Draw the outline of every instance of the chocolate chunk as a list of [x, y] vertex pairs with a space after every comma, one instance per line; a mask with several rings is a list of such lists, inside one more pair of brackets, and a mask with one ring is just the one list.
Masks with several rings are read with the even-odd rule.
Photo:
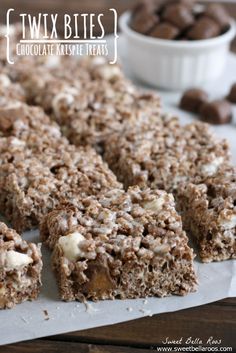
[[226, 30], [229, 27], [231, 18], [230, 17], [225, 8], [219, 4], [211, 4], [207, 6], [205, 13], [205, 15], [213, 19], [220, 27], [222, 31]]
[[224, 100], [216, 100], [214, 101], [209, 103], [205, 103], [200, 110], [201, 120], [202, 120], [209, 123], [218, 125], [230, 123], [232, 120], [232, 109], [231, 105], [228, 101]]
[[157, 11], [159, 7], [153, 0], [141, 0], [143, 1], [139, 1], [137, 5], [134, 7], [132, 12], [133, 16], [134, 16], [139, 13], [143, 12], [143, 11], [147, 13], [153, 13]]
[[188, 31], [187, 35], [189, 39], [195, 40], [199, 40], [212, 38], [217, 36], [220, 35], [221, 31], [220, 26], [213, 20], [209, 18], [204, 16], [205, 17], [200, 17], [195, 23], [192, 28]]
[[195, 4], [196, 4], [196, 0], [169, 0], [164, 2], [168, 4], [166, 5], [171, 4], [178, 4], [185, 5], [183, 6], [190, 8], [188, 9], [192, 9]]
[[179, 1], [182, 5], [186, 6], [191, 9], [192, 9], [195, 4], [196, 4], [196, 0], [179, 0]]
[[159, 22], [159, 18], [156, 14], [148, 12], [149, 11], [142, 11], [144, 12], [139, 12], [135, 14], [131, 21], [131, 28], [137, 32], [141, 33], [142, 34], [148, 34], [153, 27]]
[[85, 273], [89, 281], [84, 284], [82, 289], [83, 293], [87, 295], [89, 294], [96, 293], [97, 296], [101, 296], [101, 297], [114, 288], [115, 284], [114, 280], [111, 277], [108, 266], [95, 261], [92, 261], [88, 263], [88, 268]]
[[174, 39], [178, 36], [180, 32], [178, 28], [169, 23], [165, 22], [164, 22], [155, 26], [151, 32], [150, 31], [150, 36], [153, 37], [163, 39], [167, 39], [169, 40]]
[[236, 105], [236, 83], [232, 85], [230, 92], [227, 98], [231, 103], [235, 103]]
[[202, 105], [206, 103], [208, 99], [208, 94], [204, 91], [200, 89], [194, 88], [186, 91], [182, 97], [180, 103], [180, 108], [187, 111], [194, 113], [199, 113], [200, 109], [201, 109]]
[[166, 7], [163, 13], [163, 14], [162, 18], [167, 21], [171, 23], [177, 27], [181, 30], [183, 30], [187, 28], [193, 24], [194, 22], [194, 18], [191, 12], [188, 7], [185, 6], [180, 4], [171, 4]]

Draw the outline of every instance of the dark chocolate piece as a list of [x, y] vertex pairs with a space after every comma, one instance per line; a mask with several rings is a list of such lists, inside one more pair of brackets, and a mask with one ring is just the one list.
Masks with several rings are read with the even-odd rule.
[[202, 120], [209, 123], [217, 125], [226, 124], [231, 122], [232, 120], [232, 107], [230, 103], [226, 100], [216, 100], [209, 103], [205, 103], [202, 107], [200, 111], [201, 119]]
[[230, 25], [230, 19], [231, 19], [228, 13], [224, 7], [219, 4], [211, 4], [207, 6], [205, 13], [205, 15], [213, 19], [220, 27], [222, 31], [226, 30]]
[[[138, 4], [134, 7], [132, 12], [133, 16], [137, 15], [138, 13], [140, 14], [142, 12], [153, 13], [157, 11], [158, 11], [160, 5], [156, 3], [152, 0], [141, 0], [143, 1], [139, 1]], [[162, 3], [161, 6], [163, 5]]]
[[187, 111], [194, 113], [199, 113], [200, 110], [203, 104], [207, 102], [208, 98], [208, 94], [204, 91], [200, 89], [194, 88], [187, 90], [183, 95], [180, 102], [180, 108]]
[[205, 17], [200, 17], [195, 23], [192, 28], [188, 31], [187, 35], [189, 39], [194, 40], [199, 40], [212, 38], [218, 36], [221, 32], [220, 27], [215, 21], [210, 18], [203, 16]]
[[159, 22], [159, 18], [156, 14], [148, 12], [149, 11], [143, 11], [135, 14], [131, 21], [131, 28], [137, 32], [143, 34], [148, 34], [153, 27]]
[[236, 83], [232, 85], [230, 92], [227, 98], [231, 103], [235, 103], [236, 105]]
[[171, 23], [177, 27], [181, 30], [184, 30], [189, 27], [194, 23], [194, 18], [189, 8], [181, 4], [172, 4], [167, 6], [163, 13], [163, 19]]
[[179, 29], [171, 24], [166, 22], [164, 22], [155, 26], [151, 32], [150, 31], [150, 36], [153, 37], [162, 39], [166, 39], [171, 40], [176, 38], [179, 34]]

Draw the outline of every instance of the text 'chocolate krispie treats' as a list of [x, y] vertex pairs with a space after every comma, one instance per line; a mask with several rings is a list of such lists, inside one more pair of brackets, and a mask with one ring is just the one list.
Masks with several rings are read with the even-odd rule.
[[180, 216], [176, 213], [173, 196], [163, 191], [152, 191], [148, 189], [142, 191], [137, 187], [132, 187], [126, 192], [116, 189], [109, 191], [99, 199], [89, 198], [83, 198], [76, 205], [66, 204], [48, 214], [44, 219], [41, 225], [41, 235], [43, 240], [53, 250], [52, 261], [60, 289], [61, 298], [68, 301], [90, 299], [95, 300], [121, 298], [136, 298], [150, 296], [184, 295], [196, 289], [196, 277], [193, 266], [193, 253], [187, 244], [188, 240], [183, 230]]
[[13, 230], [8, 228], [4, 223], [0, 222], [0, 309], [9, 308], [13, 307], [16, 304], [28, 300], [32, 300], [37, 298], [41, 284], [41, 277], [42, 263], [40, 246], [32, 243], [28, 243], [24, 240]]
[[111, 133], [122, 131], [125, 126], [141, 125], [144, 122], [156, 124], [160, 117], [160, 99], [156, 94], [143, 91], [136, 88], [129, 80], [125, 79], [120, 67], [115, 65], [110, 65], [101, 58], [84, 60], [80, 63], [76, 63], [80, 73], [80, 77], [76, 78], [72, 74], [68, 74], [63, 77], [53, 74], [52, 70], [47, 70], [41, 67], [34, 67], [26, 71], [20, 67], [19, 69], [15, 68], [15, 79], [19, 81], [25, 89], [29, 102], [39, 105], [58, 122], [61, 127], [63, 132], [74, 145], [90, 145], [96, 148], [99, 152], [103, 152], [104, 142]]
[[37, 226], [43, 215], [57, 206], [60, 201], [65, 199], [72, 202], [82, 195], [95, 195], [113, 188], [121, 187], [113, 173], [108, 168], [99, 155], [91, 148], [77, 148], [69, 143], [66, 138], [61, 137], [59, 126], [48, 118], [40, 108], [28, 106], [20, 102], [9, 102], [0, 106], [0, 210], [9, 220], [17, 231], [22, 231]]
[[125, 187], [136, 185], [143, 187], [147, 186], [153, 189], [163, 189], [169, 192], [174, 192], [180, 183], [190, 181], [197, 176], [200, 178], [214, 174], [222, 164], [227, 162], [229, 158], [228, 146], [226, 140], [218, 140], [209, 129], [208, 125], [201, 123], [193, 123], [185, 126], [181, 126], [179, 120], [168, 115], [162, 117], [162, 123], [150, 126], [145, 124], [140, 128], [127, 129], [121, 134], [114, 134], [107, 139], [104, 158], [107, 162], [120, 181], [124, 183]]
[[203, 262], [218, 261], [234, 258], [236, 258], [236, 171], [233, 167], [219, 171], [215, 176], [207, 178], [203, 183], [197, 184], [190, 183], [180, 187], [177, 194], [177, 200], [179, 209], [180, 209], [185, 229], [192, 235], [199, 248], [199, 254]]

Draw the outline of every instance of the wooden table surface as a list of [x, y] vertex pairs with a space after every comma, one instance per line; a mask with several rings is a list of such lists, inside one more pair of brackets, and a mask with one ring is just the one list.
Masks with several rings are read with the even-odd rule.
[[[76, 332], [15, 344], [0, 347], [0, 352], [6, 353], [45, 352], [72, 353], [76, 352], [81, 353], [123, 353], [127, 352], [131, 353], [136, 352], [143, 353], [164, 346], [163, 342], [168, 337], [173, 340], [179, 339], [183, 336], [183, 341], [191, 336], [194, 339], [200, 339], [204, 342], [211, 336], [218, 340], [222, 340], [220, 346], [225, 347], [234, 347], [233, 352], [236, 352], [236, 298], [230, 298], [206, 305], [167, 314], [162, 314], [110, 326]], [[65, 7], [67, 13], [82, 12], [102, 12], [104, 8], [114, 7], [121, 13], [134, 4], [137, 0], [89, 0], [85, 1], [71, 0], [67, 0], [66, 5], [64, 0], [43, 0], [39, 1], [23, 0], [0, 0], [0, 7], [1, 9], [0, 20], [4, 21], [4, 16], [6, 9], [12, 7], [21, 14], [25, 10], [35, 13], [46, 11], [65, 13]], [[236, 18], [236, 4], [226, 4], [232, 15]], [[111, 19], [107, 18], [106, 29], [109, 33], [111, 26]], [[231, 48], [236, 52], [236, 42]]]

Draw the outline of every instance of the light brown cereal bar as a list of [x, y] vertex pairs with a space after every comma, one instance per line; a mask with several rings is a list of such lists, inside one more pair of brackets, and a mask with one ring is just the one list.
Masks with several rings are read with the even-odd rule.
[[95, 195], [115, 187], [121, 187], [113, 173], [109, 170], [107, 166], [92, 148], [77, 148], [69, 144], [66, 138], [61, 137], [60, 130], [56, 123], [52, 123], [40, 108], [28, 106], [22, 103], [17, 102], [11, 105], [11, 103], [0, 106], [0, 210], [12, 223], [15, 229], [20, 231], [37, 226], [42, 216], [58, 204], [61, 199], [75, 200], [83, 194], [88, 195]]
[[26, 91], [29, 102], [42, 106], [47, 113], [51, 114], [61, 127], [63, 132], [73, 144], [80, 145], [90, 145], [96, 148], [99, 152], [103, 152], [104, 142], [111, 133], [121, 131], [127, 124], [136, 126], [146, 122], [156, 124], [160, 118], [160, 100], [158, 96], [152, 93], [141, 91], [136, 88], [123, 76], [122, 72], [118, 66], [112, 66], [103, 62], [92, 65], [89, 60], [83, 60], [81, 64], [77, 64], [81, 72], [85, 72], [89, 75], [89, 79], [79, 78], [63, 78], [56, 76], [42, 68], [34, 68], [30, 71], [22, 70], [16, 74], [16, 80], [20, 81]]
[[0, 222], [0, 309], [10, 308], [17, 304], [27, 300], [35, 300], [38, 296], [41, 285], [41, 277], [42, 263], [40, 246], [33, 243], [28, 243], [24, 240], [13, 230], [7, 227], [4, 223]]
[[225, 140], [218, 140], [212, 133], [206, 124], [198, 123], [181, 126], [178, 119], [167, 116], [163, 117], [162, 124], [149, 126], [147, 125], [140, 128], [127, 129], [121, 134], [114, 134], [107, 139], [106, 146], [105, 159], [120, 181], [123, 182], [126, 188], [131, 185], [139, 185], [143, 187], [147, 186], [154, 189], [158, 188], [163, 189], [169, 192], [174, 192], [180, 183], [190, 181], [197, 176], [201, 178], [216, 173], [218, 169], [229, 157], [228, 146]]
[[233, 168], [223, 168], [213, 177], [206, 178], [205, 182], [198, 184], [191, 183], [183, 186], [179, 189], [177, 194], [178, 206], [181, 212], [185, 229], [192, 235], [199, 248], [199, 253], [203, 262], [219, 261], [234, 258], [236, 258], [236, 170]]
[[176, 213], [173, 196], [163, 191], [152, 191], [148, 189], [141, 191], [137, 186], [129, 189], [127, 193], [121, 190], [114, 189], [103, 195], [99, 199], [89, 198], [82, 198], [76, 205], [66, 204], [48, 214], [44, 219], [41, 225], [41, 237], [53, 251], [52, 263], [59, 285], [61, 298], [66, 301], [90, 299], [95, 300], [121, 298], [137, 298], [149, 296], [157, 296], [161, 297], [173, 294], [184, 295], [196, 289], [196, 277], [193, 266], [193, 253], [187, 244], [188, 240], [183, 230], [180, 216]]

